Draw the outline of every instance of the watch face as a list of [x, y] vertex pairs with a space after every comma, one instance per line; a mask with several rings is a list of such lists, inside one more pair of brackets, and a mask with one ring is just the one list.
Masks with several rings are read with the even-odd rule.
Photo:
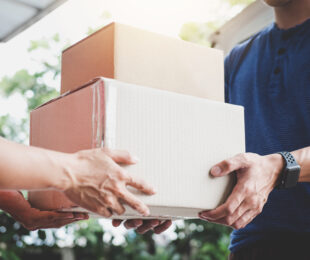
[[286, 169], [285, 184], [285, 188], [288, 188], [295, 187], [298, 181], [300, 173], [300, 166], [296, 165], [297, 166], [291, 166], [290, 168]]

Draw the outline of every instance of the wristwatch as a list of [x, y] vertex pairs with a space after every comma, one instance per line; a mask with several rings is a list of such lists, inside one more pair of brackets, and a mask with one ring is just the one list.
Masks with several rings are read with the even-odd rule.
[[285, 165], [281, 173], [280, 174], [278, 188], [281, 189], [285, 189], [294, 187], [297, 185], [300, 173], [300, 169], [301, 169], [294, 157], [290, 152], [279, 152], [278, 154], [282, 156], [285, 161]]

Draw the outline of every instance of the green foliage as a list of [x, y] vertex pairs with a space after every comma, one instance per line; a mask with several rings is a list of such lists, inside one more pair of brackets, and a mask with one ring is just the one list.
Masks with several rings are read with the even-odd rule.
[[213, 22], [202, 23], [192, 22], [188, 22], [183, 25], [179, 34], [179, 37], [184, 40], [200, 44], [209, 46], [210, 44], [208, 40], [208, 36], [216, 30], [219, 26], [217, 23]]
[[57, 96], [57, 91], [53, 88], [50, 87], [43, 83], [43, 79], [45, 75], [48, 71], [53, 71], [54, 74], [58, 73], [57, 67], [52, 66], [48, 64], [44, 64], [45, 68], [44, 71], [38, 73], [32, 74], [25, 70], [21, 70], [15, 73], [14, 77], [4, 77], [0, 83], [0, 87], [3, 97], [9, 97], [17, 93], [22, 95], [25, 99], [27, 103], [28, 112], [52, 98]]
[[[42, 40], [31, 41], [30, 46], [28, 49], [29, 53], [30, 52], [34, 50], [37, 50], [39, 48], [49, 49], [50, 47], [50, 46], [47, 39], [40, 39]], [[57, 38], [57, 35], [54, 36]]]
[[[210, 43], [208, 39], [210, 35], [218, 29], [219, 29], [222, 24], [227, 21], [227, 17], [223, 17], [223, 19], [214, 21], [210, 21], [205, 23], [191, 22], [184, 23], [179, 34], [179, 37], [184, 40], [187, 41], [191, 42], [208, 46], [210, 46]], [[254, 2], [256, 0], [222, 0], [222, 2], [227, 2], [231, 7], [235, 6], [239, 6], [244, 7]]]

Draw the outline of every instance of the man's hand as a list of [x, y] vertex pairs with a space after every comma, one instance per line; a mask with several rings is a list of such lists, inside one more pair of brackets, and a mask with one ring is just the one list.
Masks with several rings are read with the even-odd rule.
[[[140, 234], [144, 234], [150, 230], [153, 230], [155, 234], [160, 234], [165, 231], [171, 226], [172, 222], [171, 220], [159, 220], [153, 219], [149, 220], [135, 219], [131, 219], [133, 220], [128, 220], [124, 222], [124, 225], [126, 229], [136, 229], [136, 232]], [[119, 227], [122, 222], [122, 220], [113, 220], [112, 223], [114, 227]]]
[[236, 172], [237, 178], [237, 183], [232, 192], [232, 193], [224, 204], [213, 210], [201, 212], [199, 216], [201, 219], [233, 227], [233, 228], [238, 229], [245, 227], [249, 223], [259, 214], [261, 213], [271, 191], [276, 186], [279, 175], [284, 165], [282, 157], [278, 154], [274, 154], [263, 156], [251, 153], [244, 153], [223, 161], [212, 168], [210, 173], [214, 176], [219, 177]]
[[16, 191], [0, 191], [0, 208], [10, 214], [14, 219], [22, 224], [26, 229], [31, 230], [43, 229], [52, 228], [58, 228], [80, 220], [88, 219], [88, 215], [81, 213], [61, 213], [45, 211], [42, 211], [32, 208], [27, 200], [26, 201], [22, 194]]

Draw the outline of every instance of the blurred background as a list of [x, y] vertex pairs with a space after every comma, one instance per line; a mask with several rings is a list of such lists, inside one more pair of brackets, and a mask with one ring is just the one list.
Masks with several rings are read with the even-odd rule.
[[[252, 28], [236, 39], [233, 36], [238, 28], [247, 25], [240, 22], [228, 22], [250, 4], [254, 2], [253, 0], [86, 0], [68, 0], [35, 24], [8, 41], [0, 44], [0, 135], [8, 139], [27, 144], [29, 133], [29, 112], [37, 106], [58, 95], [60, 84], [60, 58], [62, 50], [112, 21], [116, 21], [212, 47], [222, 48], [226, 53], [233, 45], [259, 29], [268, 21], [261, 14], [257, 19], [261, 19], [258, 27]], [[88, 220], [56, 230], [43, 230], [32, 232], [27, 231], [4, 212], [0, 212], [0, 259], [10, 260], [33, 259], [73, 260], [96, 259], [166, 259], [181, 260], [191, 259], [218, 260], [227, 259], [230, 229], [225, 227], [200, 221], [178, 221], [163, 235], [155, 235], [150, 232], [142, 236], [138, 235], [133, 231], [127, 231], [122, 227], [117, 229], [113, 228], [110, 220]], [[250, 22], [254, 18], [249, 11], [245, 18]]]

